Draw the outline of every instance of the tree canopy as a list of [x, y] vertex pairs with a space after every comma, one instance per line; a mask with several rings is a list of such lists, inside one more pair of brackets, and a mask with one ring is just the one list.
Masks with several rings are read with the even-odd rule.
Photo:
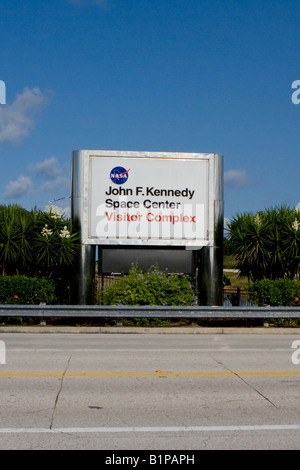
[[236, 215], [228, 224], [229, 241], [239, 269], [242, 276], [247, 276], [250, 280], [254, 281], [266, 278], [271, 279], [275, 279], [287, 277], [292, 279], [299, 274], [300, 268], [300, 210], [299, 205], [294, 209], [284, 206], [280, 206], [255, 213], [245, 213]]

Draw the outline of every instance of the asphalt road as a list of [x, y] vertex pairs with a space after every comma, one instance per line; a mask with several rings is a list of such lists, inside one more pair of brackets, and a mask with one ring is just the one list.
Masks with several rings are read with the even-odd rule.
[[298, 335], [242, 335], [208, 334], [204, 335], [108, 334], [44, 334], [0, 333], [0, 340], [4, 341], [6, 352], [6, 364], [0, 364], [0, 449], [86, 449], [133, 450], [146, 449], [187, 451], [209, 449], [300, 449], [300, 364], [292, 363], [292, 354], [297, 352], [292, 346]]

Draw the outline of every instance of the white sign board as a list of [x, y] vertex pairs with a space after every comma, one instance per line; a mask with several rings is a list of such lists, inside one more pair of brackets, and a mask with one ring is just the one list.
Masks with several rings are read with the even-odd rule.
[[213, 237], [213, 193], [215, 185], [214, 178], [214, 154], [187, 154], [127, 152], [77, 151], [83, 154], [84, 164], [82, 165], [84, 190], [83, 195], [84, 218], [81, 214], [85, 227], [82, 227], [83, 243], [92, 244], [131, 245], [166, 245], [199, 247], [209, 245]]

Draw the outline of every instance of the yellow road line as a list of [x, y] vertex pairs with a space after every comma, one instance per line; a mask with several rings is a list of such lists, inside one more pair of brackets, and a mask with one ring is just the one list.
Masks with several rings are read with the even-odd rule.
[[225, 371], [184, 371], [172, 372], [157, 370], [157, 371], [115, 372], [65, 372], [67, 373], [50, 371], [26, 371], [22, 372], [14, 371], [0, 371], [0, 378], [5, 378], [9, 377], [14, 378], [37, 378], [42, 377], [63, 378], [131, 378], [154, 377], [169, 377], [173, 378], [180, 377], [201, 377], [205, 378], [214, 377], [234, 377], [238, 376], [243, 377], [253, 377], [257, 376], [268, 377], [291, 376], [300, 376], [300, 371], [243, 371], [239, 372]]

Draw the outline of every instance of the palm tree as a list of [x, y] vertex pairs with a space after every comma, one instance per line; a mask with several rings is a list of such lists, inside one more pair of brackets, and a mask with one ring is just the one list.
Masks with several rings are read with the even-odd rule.
[[13, 274], [23, 272], [31, 259], [31, 247], [29, 239], [29, 233], [32, 229], [31, 217], [29, 212], [17, 205], [11, 205], [9, 206], [0, 206], [0, 259], [2, 275], [7, 274]]
[[286, 277], [292, 278], [299, 273], [300, 267], [300, 215], [299, 211], [283, 206], [278, 207], [259, 212], [257, 214], [247, 213], [238, 215], [229, 223], [228, 227], [230, 244], [233, 250], [241, 275], [247, 276], [249, 280], [256, 281], [264, 278], [275, 279]]
[[229, 223], [228, 227], [230, 239], [230, 243], [236, 259], [238, 267], [242, 276], [247, 276], [249, 280], [257, 280], [262, 278], [267, 268], [268, 260], [268, 253], [265, 247], [265, 241], [268, 230], [268, 225], [262, 213], [254, 215], [250, 213], [246, 213], [244, 214], [239, 214]]
[[286, 261], [286, 273], [288, 277], [293, 278], [299, 274], [300, 270], [300, 213], [296, 211], [290, 211], [287, 215], [286, 221], [282, 228], [282, 248]]

